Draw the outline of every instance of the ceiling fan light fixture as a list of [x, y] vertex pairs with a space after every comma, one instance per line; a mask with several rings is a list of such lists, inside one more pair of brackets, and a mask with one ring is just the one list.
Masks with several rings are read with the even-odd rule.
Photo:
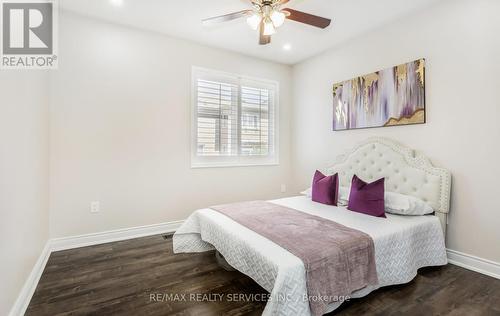
[[[206, 25], [212, 25], [218, 23], [235, 20], [241, 18], [245, 18], [248, 25], [259, 33], [259, 39], [258, 43], [261, 45], [266, 45], [270, 44], [272, 35], [276, 33], [278, 28], [282, 26], [286, 19], [323, 29], [327, 28], [331, 23], [331, 19], [329, 19], [289, 8], [282, 8], [282, 6], [291, 0], [244, 0], [251, 2], [252, 8], [231, 13], [212, 17], [201, 21]], [[287, 50], [291, 49], [291, 45], [285, 45], [283, 49]], [[125, 0], [107, 0], [110, 1], [127, 1]]]
[[271, 17], [271, 19], [273, 23], [276, 28], [280, 27], [284, 22], [286, 18], [286, 16], [283, 12], [275, 10], [272, 14]]
[[264, 28], [263, 35], [267, 36], [275, 34], [276, 32], [275, 26], [274, 26], [272, 21], [270, 19], [266, 19], [264, 23]]
[[260, 14], [256, 13], [253, 14], [247, 18], [247, 23], [252, 29], [257, 30], [262, 20], [262, 16]]

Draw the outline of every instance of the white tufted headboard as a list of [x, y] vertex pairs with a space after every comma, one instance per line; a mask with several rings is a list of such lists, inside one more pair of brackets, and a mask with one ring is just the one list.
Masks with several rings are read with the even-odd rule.
[[444, 234], [446, 235], [447, 214], [449, 210], [451, 181], [451, 173], [444, 169], [433, 167], [429, 159], [422, 154], [392, 140], [384, 138], [369, 138], [345, 154], [338, 157], [336, 163], [327, 170], [328, 174], [339, 173], [340, 185], [350, 187], [352, 176], [355, 174], [363, 180], [370, 182], [385, 177], [385, 190], [395, 192], [420, 198], [430, 204], [434, 209], [441, 222]]

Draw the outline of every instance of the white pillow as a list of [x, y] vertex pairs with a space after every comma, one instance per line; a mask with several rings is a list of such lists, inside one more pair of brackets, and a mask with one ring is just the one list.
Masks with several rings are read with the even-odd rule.
[[[394, 192], [385, 192], [384, 200], [385, 208], [385, 212], [400, 215], [423, 215], [430, 214], [434, 212], [433, 208], [429, 204], [418, 198]], [[347, 207], [350, 193], [350, 187], [339, 186], [339, 192], [338, 205]], [[311, 187], [301, 192], [301, 194], [311, 198], [312, 195], [312, 189]]]
[[430, 214], [434, 212], [433, 208], [428, 204], [422, 200], [416, 197], [401, 194], [393, 192], [386, 192], [385, 197], [385, 211], [389, 213], [401, 215], [423, 215]]
[[347, 206], [348, 204], [349, 197], [350, 193], [350, 188], [341, 186], [339, 188], [339, 192], [338, 205], [341, 206]]
[[305, 190], [301, 192], [299, 193], [308, 197], [312, 197], [312, 187], [310, 187]]
[[[393, 192], [386, 192], [384, 197], [385, 211], [389, 213], [401, 215], [424, 215], [429, 214], [434, 212], [433, 208], [421, 199], [415, 197]], [[348, 203], [350, 192], [350, 188], [341, 186], [339, 189], [339, 200], [338, 204], [342, 206], [348, 205]]]

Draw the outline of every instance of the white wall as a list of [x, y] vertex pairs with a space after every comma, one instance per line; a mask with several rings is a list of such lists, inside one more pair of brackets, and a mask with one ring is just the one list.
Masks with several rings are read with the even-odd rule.
[[[215, 204], [241, 200], [263, 199], [281, 197], [280, 184], [291, 184], [289, 123], [290, 117], [291, 67], [263, 61], [169, 37], [80, 17], [65, 11], [60, 18], [60, 53], [59, 70], [52, 72], [51, 133], [51, 156], [50, 225], [51, 237], [68, 236], [185, 219], [195, 209]], [[275, 80], [280, 82], [280, 166], [200, 169], [190, 169], [190, 94], [192, 65]], [[93, 214], [89, 213], [91, 201], [101, 201], [101, 213]]]
[[2, 256], [0, 263], [0, 315], [7, 315], [47, 241], [49, 221], [48, 204], [48, 75], [41, 71], [10, 71], [0, 70], [0, 252]]
[[[497, 181], [500, 177], [500, 165], [498, 161], [500, 154], [500, 100], [499, 96], [500, 78], [500, 19], [496, 16], [500, 10], [500, 2], [493, 0], [443, 1], [437, 6], [364, 35], [294, 67], [293, 76], [293, 91], [292, 150], [294, 178], [298, 190], [308, 186], [315, 168], [323, 168], [334, 161], [335, 157], [353, 144], [370, 136], [381, 136], [393, 138], [427, 154], [436, 165], [448, 168], [453, 174], [452, 202], [449, 220], [447, 240], [449, 248], [500, 262], [500, 207], [496, 199], [499, 193]], [[413, 60], [422, 57], [427, 61], [426, 76], [427, 124], [420, 125], [337, 132], [332, 132], [332, 84], [364, 74]]]

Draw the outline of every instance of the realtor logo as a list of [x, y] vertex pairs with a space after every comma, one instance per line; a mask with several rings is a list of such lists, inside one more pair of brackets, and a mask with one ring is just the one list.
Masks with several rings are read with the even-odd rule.
[[55, 0], [32, 0], [28, 2], [16, 0], [0, 0], [1, 4], [2, 29], [1, 68], [12, 69], [49, 69], [57, 67], [56, 40], [55, 33], [56, 19]]

